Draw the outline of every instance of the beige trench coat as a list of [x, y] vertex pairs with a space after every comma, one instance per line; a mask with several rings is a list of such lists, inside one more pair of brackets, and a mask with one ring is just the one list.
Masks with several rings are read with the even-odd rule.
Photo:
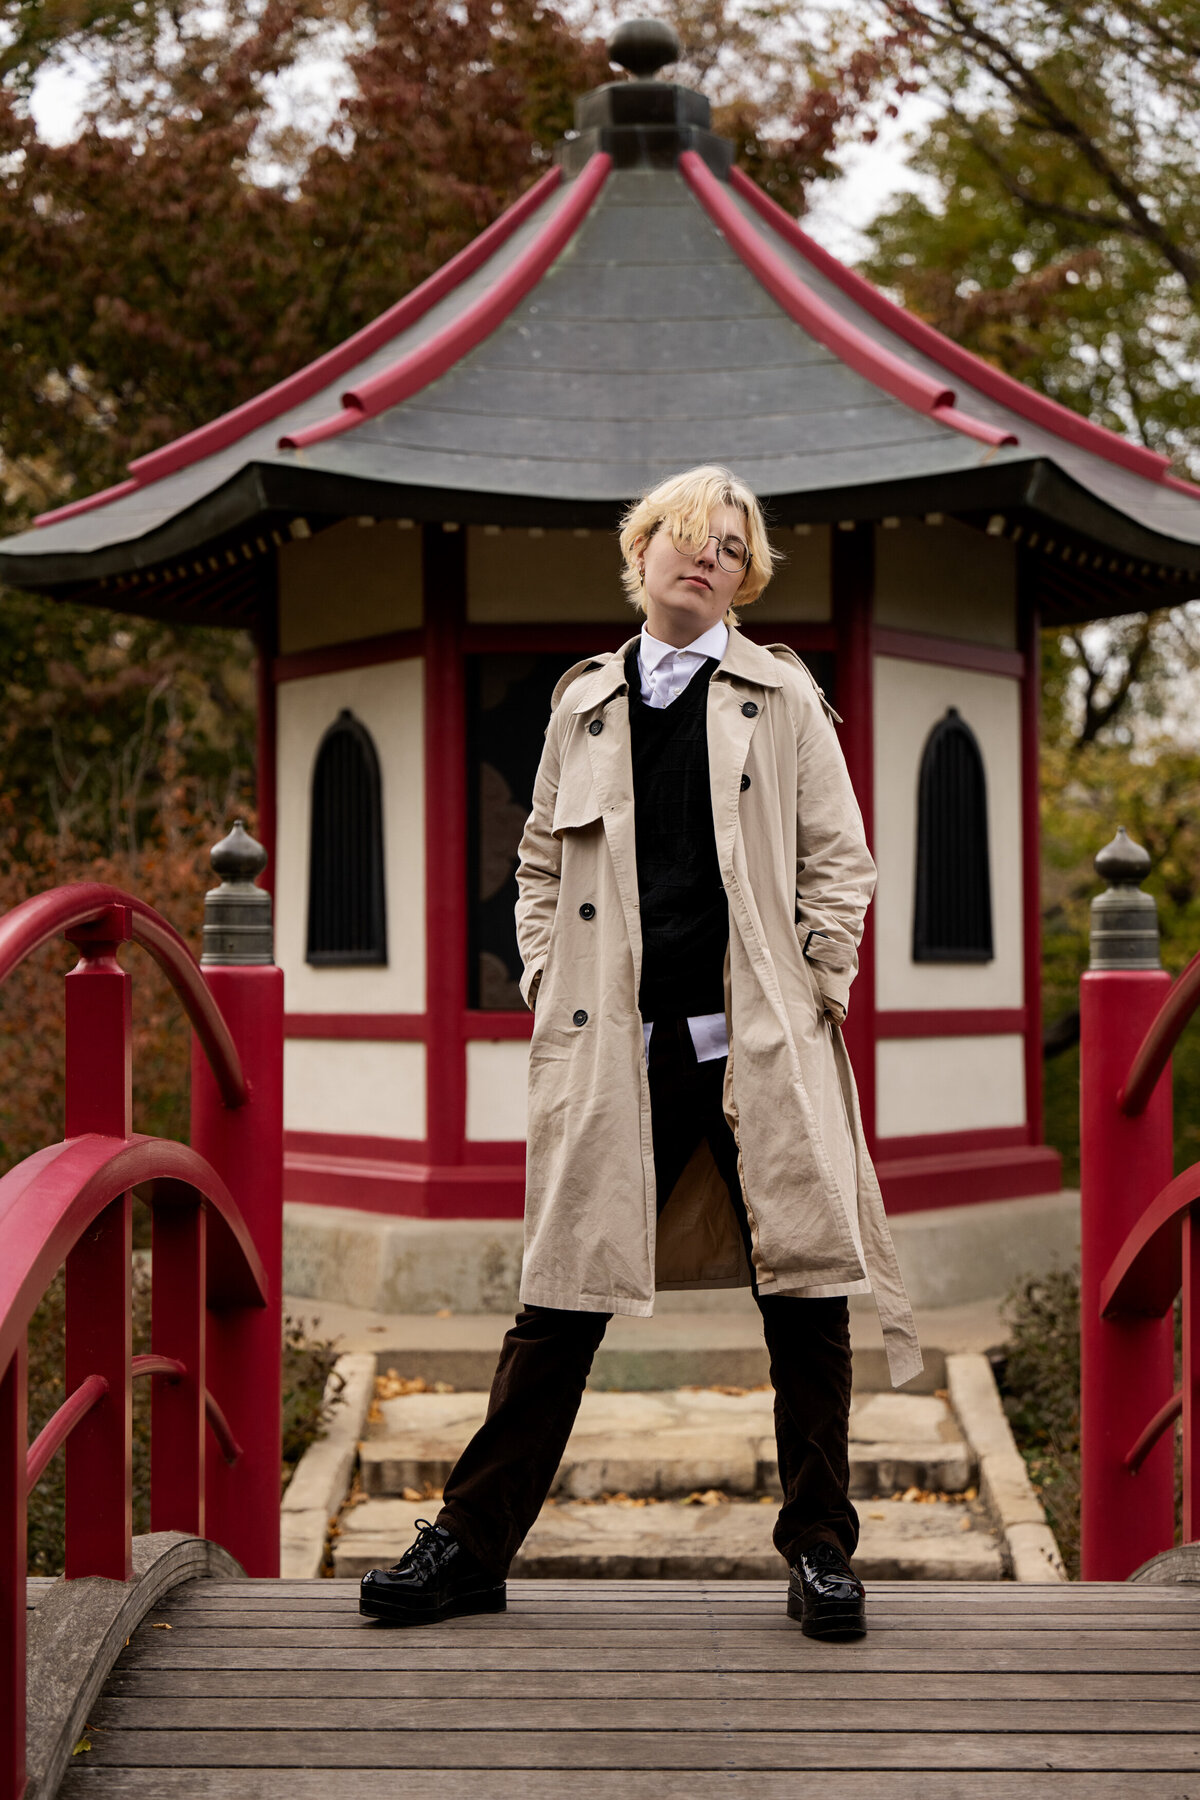
[[[845, 764], [823, 697], [803, 664], [787, 648], [755, 646], [735, 629], [708, 689], [707, 724], [716, 847], [731, 914], [725, 993], [730, 1043], [723, 1102], [735, 1135], [760, 1293], [805, 1296], [873, 1290], [895, 1385], [911, 1378], [923, 1364], [863, 1132], [855, 1088], [837, 1017], [844, 1017], [875, 873]], [[531, 1047], [523, 1302], [546, 1307], [649, 1316], [657, 1289], [747, 1285], [750, 1277], [732, 1205], [705, 1143], [700, 1144], [658, 1221], [643, 1027], [637, 1005], [641, 958], [628, 704], [624, 665], [626, 647], [575, 666], [559, 683], [520, 853], [517, 929], [524, 970], [521, 993], [536, 1009]]]

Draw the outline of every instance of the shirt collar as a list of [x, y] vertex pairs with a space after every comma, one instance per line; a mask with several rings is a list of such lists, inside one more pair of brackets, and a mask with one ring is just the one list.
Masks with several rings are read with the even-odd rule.
[[702, 660], [711, 656], [719, 663], [724, 656], [729, 638], [729, 628], [723, 621], [719, 621], [690, 644], [681, 648], [664, 643], [651, 635], [643, 624], [639, 645], [639, 655], [643, 668], [650, 672], [671, 656], [692, 655]]

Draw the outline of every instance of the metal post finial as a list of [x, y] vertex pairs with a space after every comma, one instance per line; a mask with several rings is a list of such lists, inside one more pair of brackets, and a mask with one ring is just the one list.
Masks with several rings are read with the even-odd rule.
[[1115, 838], [1097, 854], [1093, 862], [1099, 876], [1110, 885], [1091, 901], [1090, 952], [1089, 969], [1096, 970], [1161, 969], [1157, 904], [1153, 896], [1141, 891], [1140, 884], [1151, 868], [1151, 857], [1144, 847], [1132, 841], [1123, 826], [1118, 828]]
[[201, 966], [271, 965], [274, 961], [271, 895], [254, 884], [268, 862], [267, 851], [245, 830], [242, 818], [236, 819], [230, 833], [211, 849], [210, 858], [215, 871], [221, 879], [219, 886], [206, 892]]

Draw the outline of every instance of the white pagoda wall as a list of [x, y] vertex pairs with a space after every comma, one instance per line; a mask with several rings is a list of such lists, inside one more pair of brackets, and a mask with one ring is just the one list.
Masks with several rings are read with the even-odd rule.
[[468, 1042], [466, 1062], [467, 1091], [466, 1136], [468, 1141], [523, 1142], [527, 1134], [527, 1090], [529, 1043], [522, 1040]]
[[[879, 1011], [1017, 1010], [1024, 1004], [1021, 809], [1021, 687], [1017, 677], [883, 654], [874, 658], [874, 849], [879, 875], [874, 905], [876, 1006]], [[995, 957], [987, 963], [916, 963], [912, 956], [919, 768], [928, 733], [953, 705], [977, 737], [986, 775]], [[911, 524], [877, 533], [875, 622], [877, 626], [1008, 650], [1016, 649], [1016, 585], [1012, 546], [949, 522], [939, 526]], [[881, 1039], [876, 1050], [877, 1132], [886, 1138], [1019, 1126], [1026, 1120], [1023, 1037], [1008, 1034]]]
[[[416, 658], [282, 682], [278, 690], [278, 797], [276, 907], [277, 959], [285, 971], [287, 1012], [317, 1014], [421, 1013], [425, 1005], [425, 904], [423, 660]], [[306, 962], [308, 856], [312, 770], [320, 740], [343, 706], [352, 709], [374, 738], [381, 769], [388, 963], [378, 967], [313, 967]], [[422, 1043], [347, 1041], [334, 1038], [285, 1040], [285, 1125], [286, 1129], [409, 1139], [425, 1137], [425, 1048]]]

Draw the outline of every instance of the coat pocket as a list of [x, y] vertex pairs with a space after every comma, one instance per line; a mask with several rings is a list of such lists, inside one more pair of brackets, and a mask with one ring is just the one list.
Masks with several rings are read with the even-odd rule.
[[590, 766], [577, 761], [564, 769], [555, 798], [552, 832], [557, 837], [567, 831], [582, 829], [602, 819], [602, 809], [596, 794]]

